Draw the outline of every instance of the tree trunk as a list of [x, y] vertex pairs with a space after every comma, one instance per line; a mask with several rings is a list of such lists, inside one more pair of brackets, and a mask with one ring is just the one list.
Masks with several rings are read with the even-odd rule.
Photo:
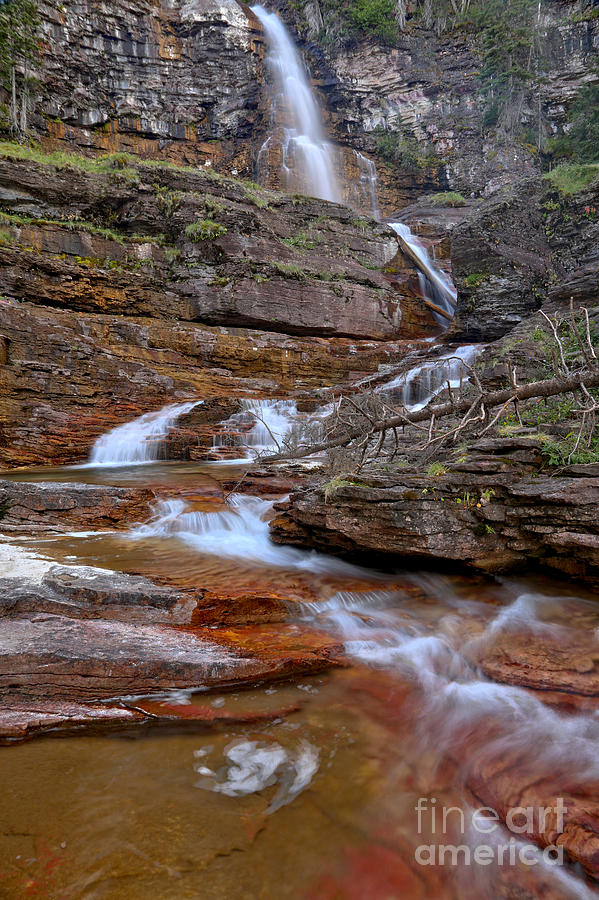
[[[406, 413], [380, 420], [369, 427], [365, 426], [357, 427], [346, 433], [343, 437], [322, 442], [288, 454], [279, 454], [264, 458], [261, 463], [283, 459], [300, 458], [348, 444], [352, 441], [363, 437], [369, 429], [372, 435], [411, 423], [430, 421], [434, 414], [435, 420], [453, 414], [467, 413], [477, 398], [472, 397], [452, 403], [448, 402], [443, 404], [431, 405], [411, 414]], [[478, 396], [487, 410], [504, 405], [513, 400], [521, 401], [530, 399], [551, 397], [577, 390], [583, 384], [589, 389], [599, 387], [599, 371], [594, 371], [583, 375], [578, 374], [558, 377], [532, 383], [519, 387], [486, 393]]]
[[11, 67], [11, 90], [10, 113], [11, 130], [15, 133], [17, 133], [19, 128], [18, 119], [17, 99], [16, 82], [16, 70], [14, 64]]

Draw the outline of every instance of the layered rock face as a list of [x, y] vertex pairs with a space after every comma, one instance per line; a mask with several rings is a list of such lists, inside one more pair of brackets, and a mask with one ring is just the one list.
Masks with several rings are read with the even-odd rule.
[[392, 476], [368, 476], [355, 482], [348, 476], [332, 486], [294, 494], [289, 502], [279, 507], [281, 514], [271, 525], [274, 541], [354, 552], [378, 553], [396, 561], [410, 559], [464, 564], [485, 572], [499, 572], [534, 563], [550, 566], [572, 575], [597, 579], [599, 572], [599, 534], [595, 509], [599, 493], [599, 482], [595, 466], [574, 467], [557, 478], [539, 477], [536, 472], [541, 457], [533, 441], [523, 438], [484, 440], [473, 446], [466, 462], [453, 464], [447, 474], [436, 477], [408, 471]]
[[[417, 279], [399, 256], [393, 232], [338, 205], [264, 192], [255, 185], [190, 170], [145, 166], [117, 157], [111, 163], [52, 165], [27, 159], [3, 159], [0, 176], [4, 216], [0, 252], [0, 356], [2, 449], [0, 459], [4, 464], [69, 461], [84, 458], [97, 435], [118, 423], [181, 398], [203, 399], [258, 390], [271, 391], [336, 383], [352, 372], [374, 371], [378, 363], [399, 349], [392, 341], [427, 332], [433, 322], [411, 288]], [[394, 275], [384, 274], [389, 262]]]
[[253, 131], [259, 99], [262, 46], [253, 15], [234, 0], [201, 0], [152, 3], [145, 0], [124, 0], [103, 6], [87, 0], [62, 5], [46, 0], [40, 3], [42, 46], [41, 95], [37, 101], [35, 123], [53, 146], [69, 145], [90, 151], [126, 150], [146, 156], [157, 156], [179, 162], [224, 164], [248, 175], [252, 164], [246, 143]]

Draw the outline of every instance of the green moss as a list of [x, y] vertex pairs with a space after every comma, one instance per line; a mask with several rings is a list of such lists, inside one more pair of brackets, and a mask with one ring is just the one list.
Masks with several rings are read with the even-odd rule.
[[154, 184], [158, 206], [161, 211], [167, 218], [171, 218], [180, 207], [182, 202], [182, 196], [180, 192], [172, 191], [165, 187], [158, 184]]
[[273, 268], [281, 274], [287, 277], [294, 278], [298, 280], [303, 280], [307, 278], [306, 272], [301, 268], [295, 265], [273, 262], [271, 264]]
[[208, 282], [208, 286], [216, 286], [223, 287], [233, 282], [233, 278], [225, 276], [215, 276], [212, 280]]
[[436, 477], [447, 474], [447, 468], [442, 464], [438, 462], [434, 462], [429, 465], [426, 473], [428, 477]]
[[465, 285], [469, 288], [477, 289], [489, 276], [487, 273], [470, 273], [464, 280]]
[[304, 231], [300, 231], [294, 236], [281, 239], [282, 243], [290, 247], [298, 249], [302, 252], [313, 249], [320, 240], [319, 236], [314, 236]]
[[549, 182], [561, 193], [565, 195], [573, 195], [583, 190], [590, 185], [599, 180], [599, 163], [595, 164], [565, 164], [555, 168], [543, 177]]
[[400, 130], [389, 130], [379, 127], [373, 132], [376, 142], [377, 153], [390, 162], [399, 164], [406, 168], [415, 170], [427, 168], [439, 162], [429, 144], [419, 142], [413, 134], [404, 128]]
[[334, 497], [337, 491], [346, 486], [371, 487], [367, 483], [348, 476], [337, 476], [330, 481], [323, 485], [322, 489], [325, 501], [326, 504]]
[[194, 242], [209, 241], [213, 241], [228, 232], [226, 226], [219, 224], [209, 219], [205, 220], [200, 220], [187, 226], [185, 230], [186, 236]]
[[9, 246], [13, 241], [13, 237], [11, 232], [7, 229], [0, 229], [0, 247]]
[[206, 194], [203, 199], [205, 208], [213, 214], [216, 214], [224, 212], [226, 208], [225, 204], [221, 203], [217, 198], [210, 194]]
[[448, 191], [434, 194], [430, 199], [430, 203], [436, 206], [457, 208], [466, 206], [466, 200], [461, 193]]

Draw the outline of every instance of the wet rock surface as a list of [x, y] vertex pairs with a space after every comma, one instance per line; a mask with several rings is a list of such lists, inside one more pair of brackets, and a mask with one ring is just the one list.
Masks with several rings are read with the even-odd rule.
[[117, 572], [90, 567], [51, 566], [38, 583], [32, 584], [30, 578], [0, 578], [1, 597], [0, 608], [3, 616], [16, 616], [37, 613], [62, 614], [73, 618], [113, 620], [134, 623], [184, 624], [190, 621], [196, 605], [194, 598], [166, 586], [160, 586], [141, 576], [124, 575]]
[[134, 626], [118, 622], [82, 620], [47, 614], [34, 614], [27, 618], [15, 617], [4, 620], [0, 642], [0, 690], [5, 695], [87, 700], [178, 689], [247, 684], [263, 678], [277, 679], [295, 674], [319, 671], [330, 666], [339, 647], [327, 637], [319, 634], [306, 635], [297, 627], [262, 631], [260, 626], [218, 632], [192, 628], [172, 628], [156, 625]]
[[[172, 402], [190, 399], [210, 399], [334, 384], [376, 368], [403, 351], [402, 339], [425, 335], [433, 322], [418, 296], [416, 272], [401, 257], [392, 231], [333, 203], [270, 193], [254, 185], [187, 170], [138, 166], [124, 170], [88, 171], [67, 165], [46, 165], [25, 159], [4, 159], [0, 168], [1, 206], [11, 218], [0, 251], [0, 384], [2, 388], [0, 462], [5, 465], [81, 461], [98, 435], [111, 427]], [[200, 229], [195, 240], [186, 233], [189, 227]], [[391, 260], [393, 274], [383, 271]]]
[[109, 528], [124, 528], [147, 517], [155, 497], [153, 491], [148, 488], [123, 488], [89, 484], [45, 482], [31, 483], [5, 480], [0, 482], [0, 531], [7, 533], [53, 532]]

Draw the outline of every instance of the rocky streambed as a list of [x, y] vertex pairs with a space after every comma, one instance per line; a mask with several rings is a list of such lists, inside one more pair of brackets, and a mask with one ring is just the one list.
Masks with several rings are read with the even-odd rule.
[[[530, 145], [487, 148], [472, 72], [479, 65], [470, 40], [458, 31], [420, 44], [420, 25], [392, 51], [361, 41], [354, 52], [318, 49], [319, 3], [277, 4], [301, 29], [331, 108], [329, 142], [301, 60], [276, 16], [227, 1], [152, 6], [136, 0], [100, 10], [79, 2], [62, 11], [43, 3], [41, 24], [46, 44], [37, 128], [43, 146], [0, 145], [0, 668], [0, 761], [5, 785], [0, 836], [0, 890], [3, 896], [269, 898], [588, 898], [599, 896], [598, 659], [599, 479], [591, 426], [585, 458], [573, 459], [574, 401], [506, 406], [492, 429], [415, 457], [398, 435], [398, 451], [362, 464], [330, 454], [292, 462], [305, 435], [317, 440], [340, 398], [413, 410], [478, 383], [484, 391], [539, 379], [580, 361], [580, 334], [558, 353], [543, 314], [567, 321], [570, 302], [587, 308], [590, 346], [597, 336], [597, 179], [587, 166], [574, 187], [538, 173]], [[562, 126], [567, 95], [586, 80], [596, 21], [564, 21], [554, 2], [538, 41], [552, 46], [546, 115], [553, 129]], [[263, 23], [268, 21], [305, 91], [266, 103]], [[429, 135], [436, 152], [411, 173], [382, 136], [397, 117]], [[303, 132], [276, 117], [296, 102], [311, 114]], [[323, 162], [327, 191], [314, 191], [309, 160]], [[378, 194], [387, 213], [402, 206], [393, 230], [377, 219]], [[288, 459], [274, 466], [256, 457], [277, 451]], [[289, 168], [289, 146], [304, 148]]]

